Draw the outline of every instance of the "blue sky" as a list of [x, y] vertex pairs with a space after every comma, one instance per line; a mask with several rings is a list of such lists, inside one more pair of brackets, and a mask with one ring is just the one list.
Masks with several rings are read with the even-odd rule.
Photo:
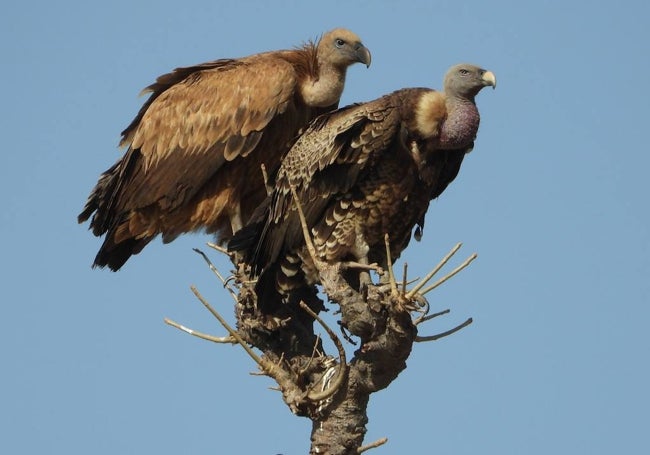
[[[163, 325], [165, 315], [194, 328], [219, 335], [224, 333], [188, 290], [194, 283], [223, 314], [231, 316], [231, 302], [191, 247], [202, 247], [209, 237], [192, 234], [163, 247], [157, 240], [117, 274], [89, 268], [100, 242], [75, 220], [97, 176], [118, 158], [119, 132], [128, 124], [144, 100], [136, 95], [157, 76], [179, 66], [292, 46], [339, 25], [355, 30], [374, 54], [371, 68], [351, 67], [342, 103], [370, 100], [401, 87], [440, 87], [443, 74], [452, 63], [474, 62], [497, 73], [498, 87], [478, 95], [482, 121], [475, 149], [465, 162], [458, 178], [429, 209], [423, 242], [413, 244], [402, 256], [413, 273], [423, 274], [459, 240], [465, 243], [455, 263], [475, 251], [480, 256], [469, 269], [430, 296], [432, 307], [453, 312], [421, 328], [424, 334], [440, 332], [473, 316], [475, 323], [452, 337], [415, 347], [405, 370], [390, 388], [371, 397], [367, 442], [387, 435], [389, 444], [374, 453], [521, 454], [571, 453], [582, 454], [641, 453], [647, 445], [650, 372], [647, 322], [650, 318], [650, 236], [647, 78], [650, 71], [647, 2], [599, 3], [580, 1], [468, 1], [361, 2], [120, 1], [106, 2], [10, 2], [0, 18], [3, 151], [0, 155], [0, 189], [5, 196], [0, 216], [2, 287], [0, 446], [5, 453], [131, 454], [211, 453], [306, 454], [310, 421], [292, 416], [268, 379], [248, 375], [256, 368], [239, 348], [209, 344]], [[228, 263], [213, 255], [215, 262], [225, 271]]]

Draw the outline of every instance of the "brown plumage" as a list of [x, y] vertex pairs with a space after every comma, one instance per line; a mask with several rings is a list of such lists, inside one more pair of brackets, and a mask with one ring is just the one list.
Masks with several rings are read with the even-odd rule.
[[[259, 302], [273, 301], [271, 294], [277, 290], [282, 294], [295, 287], [318, 283], [318, 278], [306, 249], [291, 189], [295, 188], [320, 259], [327, 262], [350, 261], [386, 265], [384, 234], [389, 233], [393, 258], [397, 258], [409, 242], [413, 228], [417, 225], [416, 235], [420, 235], [430, 200], [439, 196], [457, 175], [465, 154], [472, 149], [479, 124], [479, 114], [473, 99], [484, 86], [496, 86], [494, 74], [473, 65], [461, 64], [451, 68], [445, 77], [443, 92], [422, 88], [402, 89], [370, 102], [346, 107], [317, 118], [296, 142], [281, 164], [273, 194], [258, 211], [253, 222], [237, 234], [228, 245], [231, 250], [241, 251], [255, 273], [261, 273], [258, 283]], [[351, 282], [359, 282], [359, 273], [351, 275]]]
[[347, 67], [358, 61], [370, 65], [371, 56], [356, 34], [346, 29], [335, 29], [323, 35], [317, 43], [311, 42], [293, 50], [267, 52], [238, 59], [222, 59], [176, 70], [160, 77], [144, 91], [152, 93], [129, 126], [123, 131], [120, 145], [128, 147], [126, 154], [100, 177], [78, 219], [81, 224], [92, 216], [90, 227], [96, 236], [106, 235], [93, 265], [118, 270], [132, 254], [138, 254], [159, 233], [166, 244], [182, 233], [204, 229], [207, 233], [216, 233], [218, 241], [225, 242], [248, 220], [254, 209], [267, 197], [262, 167], [272, 176], [300, 130], [319, 114], [336, 108], [343, 90]]

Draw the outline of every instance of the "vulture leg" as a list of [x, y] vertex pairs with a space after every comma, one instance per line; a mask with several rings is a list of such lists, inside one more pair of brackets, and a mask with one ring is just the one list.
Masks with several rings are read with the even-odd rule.
[[376, 263], [369, 264], [367, 257], [360, 258], [359, 262], [353, 261], [348, 261], [341, 264], [344, 269], [360, 269], [359, 277], [359, 281], [360, 289], [369, 285], [373, 283], [372, 282], [369, 271], [373, 270], [381, 276], [385, 275], [384, 274], [384, 270], [381, 266]]
[[[233, 235], [243, 228], [243, 225], [241, 213], [241, 205], [237, 201], [231, 209], [229, 214], [231, 226], [232, 234]], [[241, 252], [233, 252], [231, 258], [234, 264], [239, 264], [243, 261], [243, 257]]]
[[[378, 266], [379, 271], [377, 272], [379, 275], [379, 284], [384, 285], [391, 285], [391, 289], [392, 287], [393, 281], [391, 281], [391, 274], [390, 269], [391, 265], [389, 264], [383, 267], [381, 266]], [[387, 271], [387, 273], [380, 273], [383, 271]]]
[[357, 261], [348, 261], [342, 263], [342, 267], [346, 269], [359, 269], [359, 290], [363, 289], [374, 283], [372, 283], [369, 271], [373, 270], [382, 277], [384, 273], [384, 269], [377, 263], [369, 263], [368, 255], [370, 248], [361, 232], [357, 232], [356, 241], [351, 252], [353, 257], [357, 257]]

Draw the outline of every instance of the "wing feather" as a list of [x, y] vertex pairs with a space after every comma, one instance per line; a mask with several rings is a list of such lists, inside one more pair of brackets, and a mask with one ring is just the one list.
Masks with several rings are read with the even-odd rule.
[[296, 142], [283, 161], [276, 182], [276, 189], [270, 204], [267, 222], [260, 234], [252, 259], [259, 271], [279, 257], [281, 251], [288, 251], [301, 242], [302, 234], [290, 187], [295, 187], [309, 226], [322, 217], [324, 211], [334, 197], [349, 190], [356, 182], [368, 163], [373, 162], [386, 151], [399, 134], [400, 118], [391, 94], [368, 103], [348, 106], [317, 118]]
[[[286, 60], [267, 53], [205, 68], [199, 66], [197, 71], [167, 87], [160, 93], [154, 92], [155, 98], [139, 116], [139, 121], [123, 132], [125, 139], [132, 138], [127, 153], [139, 152], [140, 160], [118, 202], [117, 210], [134, 210], [157, 202], [171, 209], [190, 199], [224, 163], [248, 155], [260, 141], [265, 127], [278, 115], [284, 113], [293, 98], [296, 82], [295, 69]], [[166, 81], [165, 76], [158, 80]]]

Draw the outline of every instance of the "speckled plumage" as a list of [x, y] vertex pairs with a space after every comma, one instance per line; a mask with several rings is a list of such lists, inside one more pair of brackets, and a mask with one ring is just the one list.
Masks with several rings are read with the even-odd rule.
[[[439, 196], [457, 175], [465, 153], [472, 148], [479, 125], [479, 115], [473, 99], [483, 86], [496, 84], [494, 75], [473, 65], [460, 65], [452, 68], [446, 77], [443, 92], [422, 88], [402, 89], [371, 102], [350, 106], [317, 118], [289, 151], [280, 168], [273, 193], [251, 224], [235, 236], [228, 247], [242, 252], [255, 273], [262, 273], [259, 283], [266, 287], [271, 281], [282, 294], [301, 284], [314, 284], [320, 280], [307, 253], [290, 187], [295, 188], [320, 260], [329, 262], [348, 261], [385, 263], [384, 233], [389, 233], [393, 258], [397, 258], [408, 244], [414, 227], [421, 229], [430, 200]], [[267, 294], [273, 290], [259, 288], [258, 292]], [[270, 280], [268, 274], [275, 274], [276, 280]], [[257, 300], [268, 301], [266, 295]]]

